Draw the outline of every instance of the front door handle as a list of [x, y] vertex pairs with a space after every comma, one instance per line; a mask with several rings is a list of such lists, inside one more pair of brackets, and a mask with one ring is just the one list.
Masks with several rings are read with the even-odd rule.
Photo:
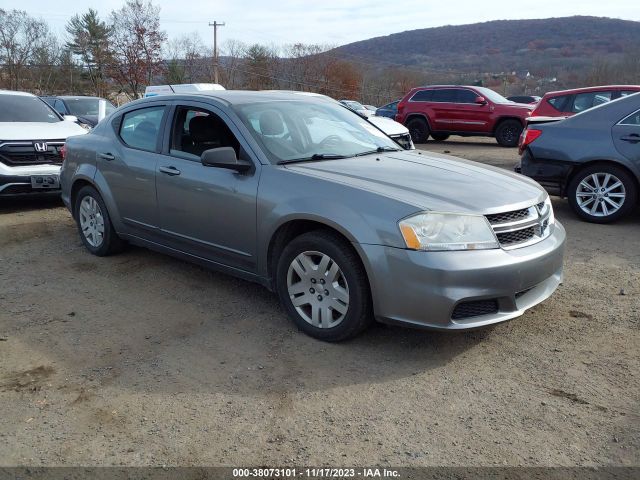
[[640, 141], [640, 135], [636, 134], [629, 134], [631, 135], [621, 137], [620, 140], [632, 143], [639, 143]]
[[115, 157], [112, 153], [108, 153], [98, 153], [98, 157], [105, 160], [110, 161], [114, 160], [115, 158]]
[[181, 171], [176, 168], [172, 166], [161, 166], [163, 167], [159, 167], [159, 171], [166, 174], [171, 176], [175, 176], [180, 175]]

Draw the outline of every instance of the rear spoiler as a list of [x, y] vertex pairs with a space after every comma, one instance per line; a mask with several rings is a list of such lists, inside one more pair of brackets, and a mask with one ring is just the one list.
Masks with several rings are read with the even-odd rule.
[[525, 123], [525, 128], [531, 125], [550, 123], [556, 122], [564, 120], [569, 117], [562, 116], [558, 117], [539, 116], [530, 117], [526, 118]]

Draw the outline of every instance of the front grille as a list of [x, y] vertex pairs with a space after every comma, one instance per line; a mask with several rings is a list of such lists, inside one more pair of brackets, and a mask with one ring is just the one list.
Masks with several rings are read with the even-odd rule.
[[523, 219], [529, 217], [529, 210], [527, 207], [526, 209], [522, 209], [508, 212], [488, 215], [486, 217], [492, 225], [497, 224], [507, 223]]
[[509, 249], [530, 245], [547, 237], [550, 233], [549, 222], [552, 210], [543, 201], [528, 208], [493, 214], [486, 215], [499, 243], [502, 248]]
[[492, 299], [488, 300], [472, 301], [459, 303], [455, 308], [452, 314], [452, 319], [457, 320], [485, 315], [494, 314], [498, 312], [498, 303], [496, 299]]
[[49, 142], [44, 141], [39, 143], [47, 143], [47, 151], [37, 152], [34, 146], [34, 142], [6, 142], [0, 145], [0, 162], [10, 166], [50, 164], [56, 164], [61, 165], [63, 160], [60, 150], [64, 143], [63, 139]]
[[514, 244], [523, 243], [528, 241], [532, 239], [535, 235], [535, 227], [529, 227], [524, 229], [501, 233], [497, 233], [498, 240], [502, 246], [509, 246]]

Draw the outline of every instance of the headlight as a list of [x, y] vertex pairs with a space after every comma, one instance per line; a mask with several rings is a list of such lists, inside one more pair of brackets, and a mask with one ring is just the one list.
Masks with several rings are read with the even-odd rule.
[[480, 215], [453, 214], [447, 213], [425, 212], [402, 220], [398, 223], [407, 248], [415, 250], [433, 251], [494, 249], [500, 247], [491, 227], [486, 218]]

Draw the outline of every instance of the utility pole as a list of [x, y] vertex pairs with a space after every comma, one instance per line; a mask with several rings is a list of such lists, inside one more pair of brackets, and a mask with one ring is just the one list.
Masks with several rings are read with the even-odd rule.
[[213, 65], [214, 69], [214, 83], [219, 83], [218, 68], [218, 60], [217, 37], [217, 28], [222, 26], [226, 26], [224, 22], [220, 23], [216, 21], [207, 25], [214, 27], [214, 63]]

